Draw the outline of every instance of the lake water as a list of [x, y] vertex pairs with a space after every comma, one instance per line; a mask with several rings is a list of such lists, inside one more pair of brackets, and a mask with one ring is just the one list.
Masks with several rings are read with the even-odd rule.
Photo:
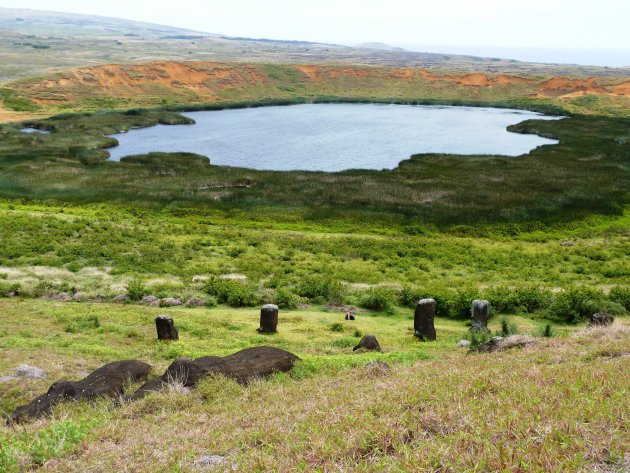
[[183, 113], [196, 121], [196, 125], [161, 125], [113, 135], [121, 145], [110, 149], [111, 159], [117, 161], [125, 156], [155, 152], [191, 152], [209, 157], [213, 165], [235, 166], [264, 170], [307, 170], [332, 172], [350, 169], [393, 169], [402, 161], [417, 153], [492, 154], [515, 156], [527, 153], [540, 145], [557, 143], [556, 141], [533, 135], [524, 135], [508, 132], [505, 127], [529, 119], [557, 119], [532, 112], [489, 108], [391, 105], [371, 104], [306, 104], [298, 105]]
[[31, 134], [35, 133], [36, 134], [47, 134], [51, 133], [47, 130], [42, 130], [34, 128], [28, 127], [24, 128], [23, 127], [20, 131], [24, 133]]

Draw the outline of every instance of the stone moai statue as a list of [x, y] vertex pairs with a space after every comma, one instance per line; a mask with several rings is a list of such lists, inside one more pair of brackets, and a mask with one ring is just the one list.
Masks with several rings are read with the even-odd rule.
[[414, 335], [423, 341], [436, 341], [436, 332], [434, 322], [437, 304], [435, 300], [431, 298], [427, 299], [423, 299], [417, 302], [414, 317]]
[[472, 325], [470, 330], [474, 330], [487, 332], [488, 330], [487, 325], [490, 312], [490, 303], [486, 300], [474, 300], [472, 303], [472, 309], [471, 313], [472, 321]]
[[158, 340], [179, 340], [178, 331], [175, 326], [174, 321], [169, 315], [159, 315], [155, 320], [156, 327], [157, 331]]
[[277, 333], [278, 317], [278, 306], [272, 304], [268, 304], [263, 306], [261, 310], [260, 321], [260, 327], [256, 330], [261, 333]]

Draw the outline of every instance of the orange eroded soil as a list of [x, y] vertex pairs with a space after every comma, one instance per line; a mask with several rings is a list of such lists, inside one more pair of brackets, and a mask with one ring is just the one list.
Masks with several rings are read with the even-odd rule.
[[517, 84], [515, 96], [524, 96], [544, 98], [567, 98], [587, 94], [630, 96], [630, 81], [615, 84], [605, 79], [595, 78], [582, 79], [561, 77], [541, 79], [504, 74], [495, 75], [482, 73], [456, 74], [447, 74], [412, 68], [389, 68], [365, 66], [301, 65], [282, 66], [286, 72], [294, 72], [283, 79], [263, 65], [235, 63], [159, 61], [147, 64], [108, 65], [80, 68], [43, 79], [19, 82], [12, 86], [27, 97], [44, 106], [64, 102], [75, 102], [91, 96], [129, 99], [162, 97], [171, 94], [181, 101], [196, 102], [221, 100], [232, 90], [246, 91], [258, 86], [276, 87], [286, 85], [287, 81], [302, 83], [313, 93], [319, 85], [346, 89], [365, 86], [369, 87], [400, 84], [405, 87], [419, 87], [423, 84], [452, 84], [459, 88], [473, 91], [487, 88], [500, 87], [506, 90]]

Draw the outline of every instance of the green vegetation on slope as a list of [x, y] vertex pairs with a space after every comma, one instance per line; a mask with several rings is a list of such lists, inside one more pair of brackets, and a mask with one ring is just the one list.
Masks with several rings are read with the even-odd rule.
[[[496, 471], [518, 467], [528, 471], [574, 471], [603, 464], [610, 468], [622, 466], [629, 435], [625, 418], [628, 385], [627, 362], [629, 333], [626, 319], [612, 327], [582, 331], [557, 325], [562, 338], [536, 339], [534, 347], [497, 354], [466, 354], [455, 346], [468, 327], [462, 322], [437, 319], [438, 342], [421, 343], [413, 338], [411, 310], [400, 311], [385, 317], [361, 312], [356, 322], [343, 322], [343, 313], [318, 310], [282, 311], [278, 335], [257, 335], [257, 310], [213, 309], [164, 309], [102, 304], [62, 304], [39, 301], [0, 301], [0, 374], [8, 373], [25, 360], [48, 371], [49, 379], [0, 383], [0, 410], [8, 412], [46, 390], [52, 379], [77, 379], [111, 359], [138, 358], [152, 363], [156, 375], [175, 357], [225, 354], [253, 345], [274, 345], [297, 353], [302, 359], [293, 371], [244, 387], [221, 377], [209, 379], [190, 392], [174, 384], [164, 392], [153, 394], [138, 402], [120, 405], [107, 401], [57, 405], [52, 417], [25, 424], [19, 430], [0, 425], [0, 469], [12, 473], [40, 466], [65, 471], [133, 469], [142, 472], [190, 471], [196, 459], [205, 454], [223, 455], [239, 471], [326, 471], [338, 468], [350, 471], [418, 470], [435, 471]], [[180, 328], [180, 342], [156, 343], [153, 324], [155, 315], [166, 312], [172, 315]], [[351, 354], [360, 333], [376, 333], [386, 353]], [[509, 319], [524, 334], [538, 330], [531, 320], [513, 316]], [[389, 362], [390, 372], [364, 365], [373, 360]], [[494, 316], [490, 328], [500, 331], [500, 319]]]

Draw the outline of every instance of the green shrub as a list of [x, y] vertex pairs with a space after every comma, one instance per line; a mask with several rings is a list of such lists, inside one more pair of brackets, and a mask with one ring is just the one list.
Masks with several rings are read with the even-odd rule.
[[62, 292], [71, 293], [77, 292], [76, 288], [72, 286], [66, 282], [59, 283], [51, 281], [46, 280], [42, 280], [33, 288], [32, 295], [35, 297], [39, 297]]
[[330, 331], [335, 332], [343, 332], [344, 330], [344, 324], [339, 322], [335, 322], [337, 323], [332, 323], [329, 328]]
[[216, 298], [213, 296], [208, 296], [210, 297], [205, 297], [205, 306], [210, 308], [213, 307], [217, 306], [218, 302]]
[[297, 294], [300, 296], [319, 303], [330, 302], [343, 302], [345, 294], [344, 288], [340, 282], [328, 276], [315, 275], [303, 277], [297, 288]]
[[616, 286], [610, 290], [609, 299], [613, 302], [618, 304], [624, 307], [626, 311], [630, 311], [630, 287]]
[[614, 315], [619, 315], [625, 312], [624, 307], [619, 304], [608, 299], [602, 292], [592, 288], [584, 287], [574, 287], [557, 294], [547, 311], [547, 317], [554, 320], [572, 324], [580, 323], [594, 313], [599, 312], [608, 312]]
[[2, 281], [0, 281], [0, 297], [8, 297], [11, 292], [18, 294], [20, 293], [21, 285], [18, 283], [14, 283]]
[[546, 307], [550, 303], [551, 297], [551, 292], [546, 289], [542, 289], [536, 286], [508, 287], [501, 286], [488, 289], [483, 292], [483, 298], [489, 301], [491, 306], [498, 312], [507, 313], [519, 313], [524, 312], [531, 313]]
[[207, 281], [204, 288], [207, 294], [216, 297], [217, 302], [223, 304], [227, 304], [233, 307], [239, 307], [254, 306], [260, 304], [260, 299], [254, 286], [246, 281], [213, 277]]
[[500, 335], [503, 337], [507, 337], [518, 333], [518, 327], [514, 324], [509, 322], [509, 320], [507, 317], [503, 317], [501, 321], [501, 328]]
[[543, 326], [539, 327], [539, 328], [536, 333], [537, 336], [548, 338], [554, 337], [556, 335], [555, 331], [550, 323], [548, 323]]
[[473, 349], [486, 342], [490, 340], [492, 337], [491, 333], [488, 331], [469, 330], [462, 338], [470, 341], [470, 349]]
[[96, 314], [91, 314], [84, 317], [82, 317], [72, 320], [66, 328], [66, 333], [78, 333], [87, 330], [99, 328], [101, 325], [100, 320]]
[[127, 295], [129, 299], [133, 301], [137, 301], [148, 295], [149, 291], [146, 287], [143, 281], [138, 278], [133, 278], [127, 285]]
[[294, 294], [286, 288], [277, 289], [276, 303], [280, 308], [289, 309], [295, 309], [300, 301], [299, 297]]
[[396, 292], [391, 288], [382, 286], [378, 286], [369, 289], [359, 297], [360, 305], [365, 308], [377, 311], [389, 311], [393, 309], [397, 301]]
[[454, 317], [463, 319], [471, 317], [471, 313], [472, 301], [478, 298], [478, 290], [470, 288], [461, 290], [453, 291], [450, 296], [446, 301], [448, 314]]

